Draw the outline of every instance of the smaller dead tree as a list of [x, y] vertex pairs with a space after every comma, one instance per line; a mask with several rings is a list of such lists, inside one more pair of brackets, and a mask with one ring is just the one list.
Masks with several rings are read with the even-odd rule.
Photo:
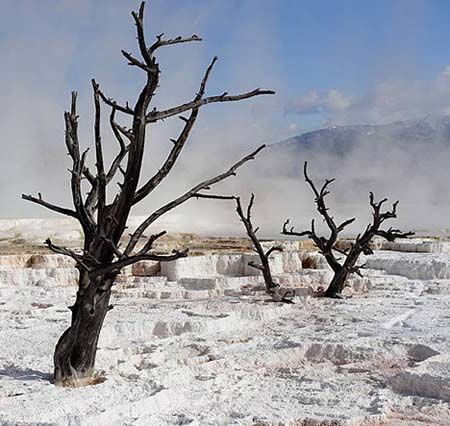
[[274, 282], [270, 266], [270, 256], [275, 252], [281, 252], [283, 251], [282, 247], [275, 245], [266, 250], [259, 240], [256, 234], [259, 230], [259, 227], [254, 228], [251, 219], [251, 211], [254, 204], [255, 195], [252, 193], [245, 214], [239, 197], [234, 197], [236, 201], [236, 209], [237, 213], [244, 225], [248, 236], [252, 242], [255, 251], [259, 256], [261, 264], [258, 264], [252, 261], [248, 262], [249, 266], [261, 271], [263, 276], [267, 292], [275, 302], [292, 303], [292, 299], [295, 295], [293, 291], [289, 290], [282, 290], [279, 284]]
[[[334, 217], [330, 215], [325, 203], [325, 198], [330, 192], [328, 188], [336, 179], [326, 179], [319, 191], [313, 181], [309, 178], [307, 170], [307, 161], [304, 165], [304, 177], [314, 193], [317, 210], [324, 220], [330, 231], [330, 237], [318, 236], [315, 229], [315, 220], [311, 220], [311, 229], [303, 232], [295, 232], [293, 227], [288, 228], [289, 219], [284, 223], [282, 233], [284, 235], [303, 237], [304, 236], [311, 238], [334, 272], [333, 279], [324, 294], [325, 297], [339, 298], [345, 286], [349, 275], [355, 273], [362, 277], [361, 270], [366, 265], [356, 265], [360, 254], [371, 255], [373, 251], [370, 244], [374, 237], [378, 236], [392, 242], [399, 238], [413, 236], [414, 232], [402, 232], [397, 229], [390, 228], [382, 231], [381, 227], [385, 221], [397, 217], [398, 200], [393, 204], [391, 209], [382, 211], [383, 204], [387, 202], [387, 197], [375, 203], [373, 193], [369, 192], [369, 200], [372, 211], [372, 222], [368, 224], [364, 232], [356, 237], [355, 241], [351, 244], [349, 249], [343, 250], [336, 246], [339, 235], [347, 226], [354, 222], [356, 218], [348, 219], [339, 224], [335, 221]], [[344, 257], [336, 257], [335, 253], [338, 253]]]

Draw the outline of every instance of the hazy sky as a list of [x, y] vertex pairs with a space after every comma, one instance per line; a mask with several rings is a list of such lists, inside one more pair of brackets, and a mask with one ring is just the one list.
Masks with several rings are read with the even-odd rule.
[[[154, 0], [147, 3], [145, 28], [149, 40], [163, 31], [168, 36], [199, 34], [204, 42], [166, 48], [159, 57], [162, 71], [161, 87], [155, 100], [158, 107], [166, 107], [192, 99], [203, 71], [212, 57], [218, 55], [219, 59], [208, 88], [208, 94], [245, 91], [258, 87], [276, 89], [277, 96], [254, 99], [238, 104], [214, 105], [203, 110], [178, 172], [189, 183], [208, 173], [208, 168], [195, 161], [199, 153], [208, 158], [208, 167], [224, 169], [229, 163], [262, 142], [276, 142], [297, 134], [330, 124], [379, 123], [437, 113], [450, 113], [450, 2], [443, 0], [376, 0], [350, 0], [344, 1], [322, 0]], [[2, 151], [0, 159], [0, 217], [33, 217], [49, 214], [44, 210], [19, 200], [22, 192], [36, 193], [39, 189], [51, 201], [71, 204], [67, 194], [68, 162], [63, 141], [63, 110], [67, 107], [71, 90], [79, 91], [80, 129], [83, 146], [91, 143], [92, 107], [90, 79], [95, 77], [107, 95], [122, 101], [134, 101], [143, 77], [138, 70], [128, 67], [120, 54], [120, 48], [136, 52], [134, 26], [129, 12], [139, 6], [139, 1], [111, 0], [3, 0], [0, 18], [0, 129], [2, 137]], [[176, 135], [179, 123], [167, 123], [152, 131], [151, 155], [148, 176], [170, 146], [169, 138]], [[112, 140], [106, 151], [112, 153], [115, 146]]]

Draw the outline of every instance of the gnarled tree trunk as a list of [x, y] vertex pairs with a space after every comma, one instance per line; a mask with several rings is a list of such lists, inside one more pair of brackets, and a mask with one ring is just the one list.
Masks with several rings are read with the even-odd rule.
[[343, 267], [334, 273], [333, 277], [327, 289], [324, 294], [325, 297], [329, 297], [336, 298], [344, 290], [349, 273], [344, 267]]
[[105, 317], [110, 308], [111, 282], [114, 278], [110, 277], [101, 279], [100, 288], [108, 288], [103, 292], [97, 292], [93, 293], [91, 290], [94, 286], [85, 287], [87, 277], [80, 275], [80, 290], [77, 292], [75, 304], [71, 307], [72, 315], [70, 327], [62, 334], [56, 346], [54, 354], [54, 378], [56, 383], [63, 384], [72, 380], [81, 379], [91, 376], [94, 368], [98, 341]]

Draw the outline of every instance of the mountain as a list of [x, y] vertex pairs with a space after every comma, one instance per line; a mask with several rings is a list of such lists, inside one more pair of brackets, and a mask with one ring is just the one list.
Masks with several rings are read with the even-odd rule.
[[326, 153], [340, 157], [344, 157], [361, 145], [370, 145], [391, 142], [397, 145], [422, 145], [438, 143], [450, 144], [450, 116], [428, 116], [420, 119], [401, 121], [380, 125], [361, 125], [335, 126], [305, 133], [271, 145], [270, 149], [276, 151], [298, 151], [304, 153]]

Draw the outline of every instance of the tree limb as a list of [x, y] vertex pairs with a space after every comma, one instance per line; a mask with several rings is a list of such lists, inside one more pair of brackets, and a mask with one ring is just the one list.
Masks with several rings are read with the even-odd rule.
[[173, 255], [160, 255], [152, 254], [138, 255], [126, 257], [122, 259], [99, 268], [91, 271], [90, 274], [93, 277], [100, 276], [117, 271], [119, 271], [123, 268], [127, 266], [138, 262], [147, 260], [156, 261], [164, 261], [164, 262], [176, 260], [180, 258], [187, 257], [188, 253], [188, 249], [184, 249], [186, 250], [180, 251], [174, 250]]
[[147, 115], [147, 122], [154, 122], [173, 116], [178, 115], [186, 111], [203, 106], [210, 103], [239, 101], [260, 95], [275, 94], [275, 92], [271, 90], [262, 90], [258, 88], [252, 91], [237, 95], [227, 95], [227, 91], [221, 95], [214, 96], [192, 101], [176, 107], [162, 111], [153, 111]]
[[58, 246], [53, 244], [50, 238], [47, 238], [45, 242], [45, 243], [49, 249], [53, 252], [58, 254], [62, 254], [68, 256], [72, 258], [76, 261], [77, 265], [86, 271], [90, 271], [91, 267], [84, 262], [83, 256], [78, 254], [72, 250], [71, 250], [67, 248]]
[[129, 150], [130, 146], [126, 146], [121, 134], [118, 124], [115, 121], [115, 116], [116, 108], [112, 108], [110, 116], [110, 125], [116, 138], [119, 144], [120, 150], [114, 159], [106, 176], [106, 184], [108, 184], [113, 178], [120, 167], [121, 163], [125, 157]]
[[155, 51], [159, 48], [165, 46], [171, 45], [191, 42], [198, 41], [203, 41], [201, 40], [203, 39], [196, 35], [195, 34], [190, 37], [183, 37], [179, 36], [173, 39], [163, 39], [164, 34], [162, 33], [156, 37], [157, 39], [155, 43], [148, 49], [149, 55], [152, 56]]
[[248, 161], [253, 160], [260, 151], [265, 148], [264, 144], [257, 149], [231, 166], [226, 172], [206, 180], [195, 186], [181, 196], [158, 209], [143, 222], [136, 230], [133, 234], [125, 251], [125, 254], [129, 255], [131, 253], [139, 239], [147, 228], [161, 216], [176, 207], [193, 197], [199, 195], [200, 191], [210, 188], [213, 185], [231, 176], [236, 175], [236, 170]]
[[58, 213], [78, 219], [78, 216], [76, 211], [61, 207], [58, 206], [47, 202], [42, 199], [41, 193], [38, 193], [38, 197], [37, 198], [31, 195], [22, 194], [22, 199], [41, 205], [45, 207], [50, 210], [54, 211]]
[[66, 137], [65, 141], [68, 152], [72, 159], [73, 167], [71, 171], [71, 183], [72, 197], [75, 209], [77, 213], [77, 217], [82, 227], [86, 234], [92, 232], [95, 228], [95, 223], [92, 216], [83, 203], [83, 198], [81, 192], [81, 182], [86, 169], [85, 165], [85, 161], [88, 150], [85, 150], [80, 157], [80, 148], [78, 138], [78, 124], [77, 122], [78, 116], [76, 112], [76, 105], [77, 93], [72, 91], [71, 98], [71, 110], [64, 113], [66, 133]]
[[[177, 140], [175, 140], [174, 144], [165, 162], [155, 175], [144, 185], [137, 191], [134, 200], [134, 204], [136, 204], [151, 193], [168, 174], [172, 169], [186, 142], [198, 116], [199, 108], [193, 108], [189, 117], [182, 131]], [[201, 82], [199, 91], [196, 97], [196, 100], [200, 100], [204, 95], [207, 81], [215, 63], [218, 57], [214, 57], [207, 69]]]
[[97, 199], [97, 222], [101, 227], [101, 219], [102, 219], [106, 203], [106, 179], [104, 167], [100, 126], [101, 115], [99, 98], [101, 95], [98, 85], [93, 78], [92, 83], [94, 99], [95, 114], [94, 125], [94, 131], [96, 154], [97, 182], [98, 180], [97, 190], [98, 194]]

